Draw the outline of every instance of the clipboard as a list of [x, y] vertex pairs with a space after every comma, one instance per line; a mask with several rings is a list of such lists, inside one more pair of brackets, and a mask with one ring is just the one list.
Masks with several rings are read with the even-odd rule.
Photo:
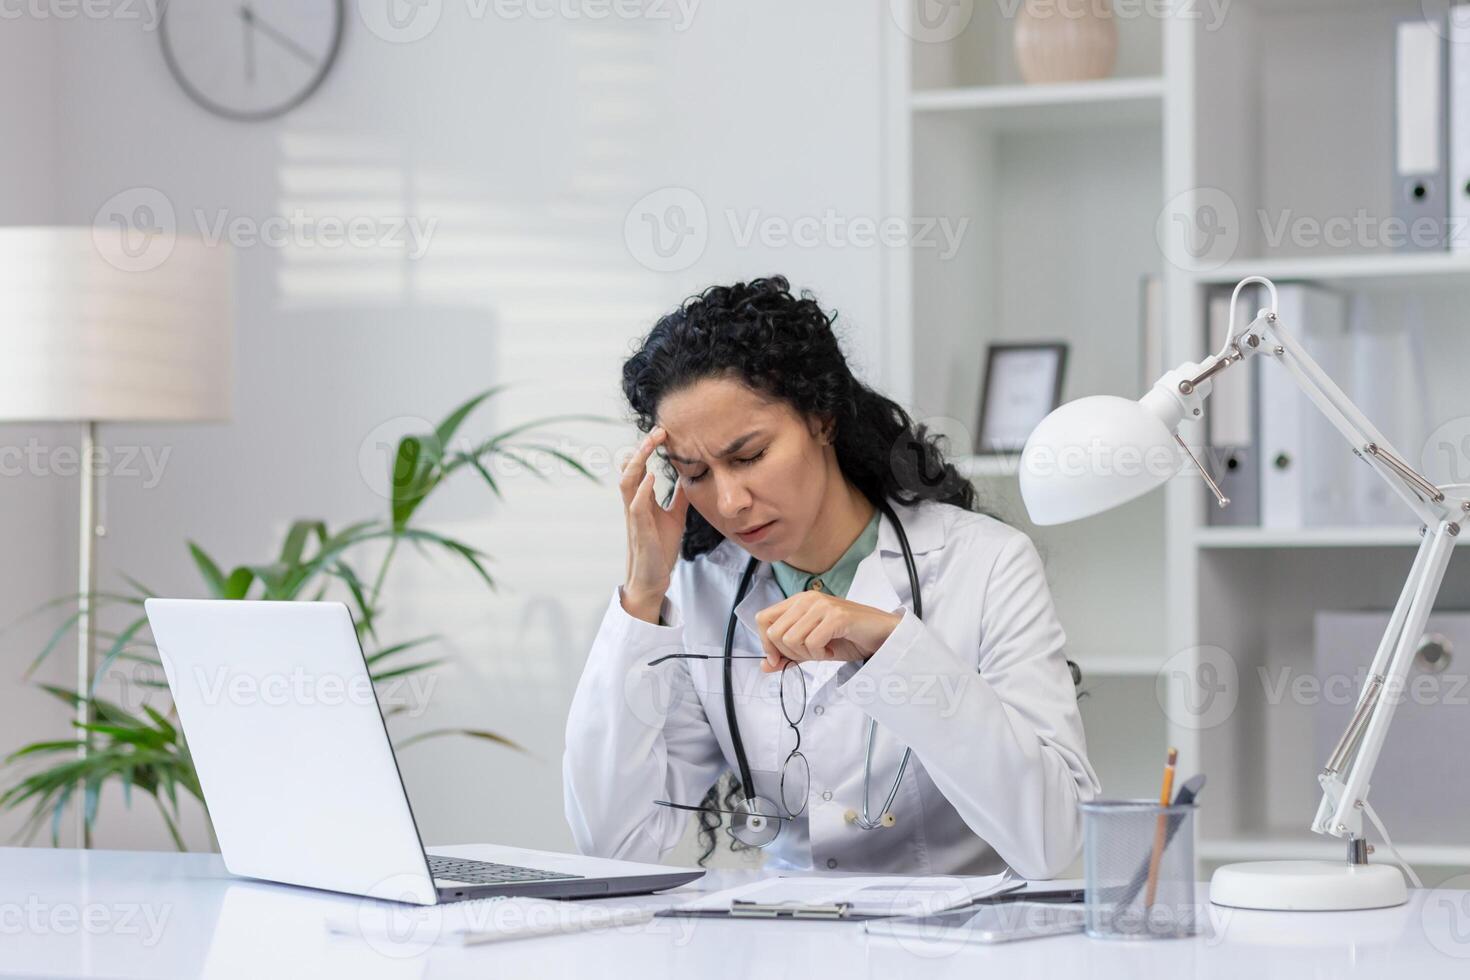
[[[852, 903], [842, 902], [826, 904], [760, 903], [735, 899], [729, 909], [712, 909], [682, 910], [676, 907], [657, 911], [654, 917], [674, 917], [767, 920], [844, 921], [854, 922], [887, 918], [903, 918], [903, 914], [894, 915], [856, 912]], [[1026, 882], [1016, 882], [1013, 888], [979, 898], [945, 911], [1018, 901], [1031, 901], [1069, 904], [1083, 902], [1086, 894], [1082, 888], [1024, 891]]]
[[763, 903], [734, 900], [728, 910], [715, 909], [685, 910], [674, 908], [661, 910], [654, 913], [655, 917], [678, 917], [728, 919], [830, 921], [848, 921], [855, 922], [887, 917], [889, 916], [855, 912], [851, 903], [843, 902], [828, 904], [801, 905], [789, 903]]

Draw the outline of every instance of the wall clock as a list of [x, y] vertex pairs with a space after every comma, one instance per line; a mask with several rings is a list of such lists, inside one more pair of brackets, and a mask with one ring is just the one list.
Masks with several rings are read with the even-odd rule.
[[172, 75], [190, 98], [212, 113], [234, 120], [261, 120], [279, 116], [303, 102], [320, 86], [335, 61], [343, 33], [343, 0], [168, 0], [159, 29], [163, 56]]

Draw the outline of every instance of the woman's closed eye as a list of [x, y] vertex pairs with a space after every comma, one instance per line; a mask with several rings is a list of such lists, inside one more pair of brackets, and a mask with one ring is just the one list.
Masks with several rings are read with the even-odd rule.
[[[745, 457], [738, 457], [732, 458], [732, 462], [738, 465], [750, 465], [762, 458], [766, 454], [764, 449], [751, 456]], [[691, 474], [683, 477], [686, 483], [697, 483], [709, 474], [708, 467], [705, 470], [697, 474]]]

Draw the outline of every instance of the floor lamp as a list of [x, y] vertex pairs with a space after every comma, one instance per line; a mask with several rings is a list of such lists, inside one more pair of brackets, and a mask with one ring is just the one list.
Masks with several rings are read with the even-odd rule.
[[[3, 227], [0, 236], [0, 422], [76, 422], [82, 424], [79, 498], [77, 690], [85, 695], [93, 679], [95, 625], [90, 599], [95, 591], [95, 543], [106, 531], [97, 517], [98, 425], [104, 422], [190, 422], [227, 420], [231, 410], [233, 345], [232, 259], [230, 249], [185, 236], [100, 225], [93, 227]], [[78, 845], [91, 846], [81, 795], [75, 813]], [[90, 701], [78, 704], [77, 721], [91, 723]], [[90, 737], [79, 739], [79, 757], [89, 752]]]

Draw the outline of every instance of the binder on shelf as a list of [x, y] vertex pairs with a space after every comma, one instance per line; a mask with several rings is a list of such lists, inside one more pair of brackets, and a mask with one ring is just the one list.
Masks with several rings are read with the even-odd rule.
[[[1416, 468], [1424, 464], [1427, 477], [1438, 482], [1453, 482], [1432, 467], [1433, 460], [1420, 460], [1421, 451], [1432, 427], [1428, 394], [1424, 381], [1427, 369], [1423, 335], [1423, 316], [1417, 297], [1410, 295], [1389, 313], [1381, 314], [1379, 305], [1360, 295], [1352, 301], [1350, 329], [1354, 355], [1351, 376], [1353, 398], [1366, 415]], [[1369, 526], [1408, 526], [1413, 514], [1395, 491], [1368, 465], [1355, 465], [1353, 471], [1356, 523]], [[1386, 298], [1379, 303], [1392, 303]]]
[[[1251, 358], [1215, 377], [1213, 392], [1207, 403], [1206, 420], [1208, 446], [1203, 463], [1231, 502], [1227, 508], [1219, 508], [1207, 486], [1200, 488], [1206, 499], [1206, 512], [1210, 526], [1252, 526], [1260, 524], [1260, 471], [1255, 432], [1255, 411], [1258, 358]], [[1229, 290], [1215, 290], [1208, 298], [1206, 349], [1212, 352], [1221, 349], [1229, 328]], [[1237, 316], [1248, 318], [1255, 310], [1251, 310]]]
[[1449, 211], [1448, 246], [1452, 251], [1470, 251], [1470, 5], [1456, 5], [1448, 8], [1447, 30], [1448, 66]]
[[[1400, 700], [1390, 737], [1384, 743], [1374, 772], [1369, 800], [1397, 841], [1423, 844], [1465, 842], [1465, 814], [1470, 811], [1470, 781], [1464, 778], [1463, 748], [1470, 736], [1470, 714], [1463, 706], [1466, 667], [1462, 655], [1470, 645], [1470, 612], [1448, 610], [1431, 613], [1402, 688], [1395, 695]], [[1389, 624], [1389, 611], [1318, 610], [1313, 621], [1313, 673], [1320, 686], [1320, 702], [1312, 711], [1317, 759], [1326, 759], [1352, 718], [1358, 692], [1362, 691], [1378, 640]]]
[[[1355, 485], [1350, 467], [1358, 463], [1330, 421], [1312, 405], [1288, 371], [1275, 366], [1258, 374], [1257, 444], [1260, 455], [1260, 524], [1271, 529], [1353, 525], [1357, 522]], [[1350, 338], [1346, 331], [1347, 307], [1344, 295], [1304, 283], [1278, 285], [1278, 312], [1284, 324], [1330, 377], [1341, 377], [1351, 355]], [[1266, 299], [1259, 290], [1251, 296], [1258, 308]]]
[[1164, 321], [1162, 279], [1156, 275], [1145, 275], [1140, 278], [1140, 367], [1139, 390], [1145, 390], [1157, 380], [1169, 367], [1166, 361], [1164, 346]]
[[1450, 59], [1446, 37], [1447, 23], [1426, 14], [1396, 22], [1394, 73], [1394, 217], [1403, 220], [1406, 233], [1396, 242], [1402, 251], [1436, 250], [1445, 248], [1449, 211], [1447, 188], [1448, 176], [1448, 63]]

